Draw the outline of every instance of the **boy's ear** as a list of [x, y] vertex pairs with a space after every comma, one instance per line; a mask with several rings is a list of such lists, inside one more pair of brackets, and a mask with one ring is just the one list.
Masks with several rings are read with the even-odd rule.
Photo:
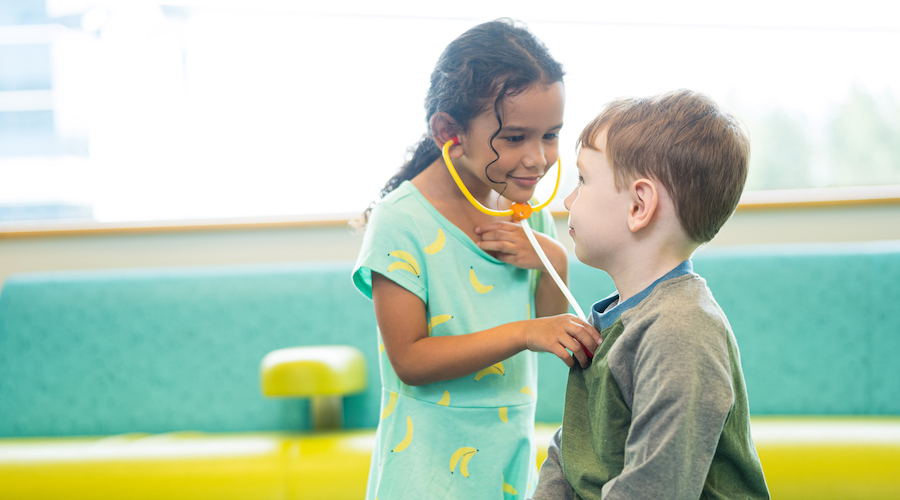
[[[455, 137], [459, 137], [462, 131], [455, 120], [448, 114], [444, 112], [440, 112], [433, 114], [429, 122], [433, 138], [439, 149], [442, 149], [445, 143]], [[452, 157], [458, 158], [462, 153], [462, 148], [458, 145], [453, 145], [450, 150]]]
[[659, 195], [655, 183], [651, 180], [644, 177], [633, 182], [630, 188], [632, 200], [629, 208], [628, 221], [629, 228], [632, 232], [636, 232], [648, 226], [650, 223], [657, 209], [659, 201]]

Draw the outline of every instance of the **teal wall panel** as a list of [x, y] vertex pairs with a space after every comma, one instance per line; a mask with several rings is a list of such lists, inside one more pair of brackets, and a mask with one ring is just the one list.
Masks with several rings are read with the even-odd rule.
[[[349, 263], [125, 271], [108, 271], [21, 275], [9, 278], [0, 297], [0, 436], [94, 435], [127, 432], [163, 432], [177, 430], [228, 431], [308, 428], [306, 402], [264, 398], [259, 387], [259, 362], [272, 349], [301, 345], [349, 344], [371, 353], [377, 352], [371, 303], [354, 289], [349, 277]], [[379, 402], [377, 394], [369, 392], [346, 399], [347, 427], [372, 427]], [[368, 377], [376, 386], [379, 379], [376, 363], [368, 364]]]
[[870, 254], [871, 291], [872, 305], [870, 313], [872, 329], [870, 341], [872, 357], [869, 367], [869, 376], [872, 384], [869, 403], [874, 412], [888, 414], [900, 414], [900, 348], [900, 258], [895, 254], [886, 252]]
[[[350, 428], [371, 427], [378, 423], [379, 385], [374, 315], [371, 302], [355, 290], [349, 278], [352, 262], [342, 262], [21, 274], [9, 277], [0, 296], [0, 436], [47, 436], [111, 434], [127, 432], [293, 430], [309, 428], [306, 401], [264, 398], [259, 387], [259, 362], [273, 349], [302, 345], [350, 344], [360, 349], [368, 358], [369, 391], [345, 399], [345, 423]], [[694, 258], [695, 270], [707, 279], [715, 297], [728, 316], [738, 339], [753, 414], [900, 414], [900, 242], [866, 244], [766, 246], [703, 250]], [[562, 417], [568, 369], [559, 358], [539, 353], [538, 421], [559, 422]], [[571, 289], [584, 309], [615, 290], [607, 274], [572, 259], [570, 270]]]
[[867, 315], [868, 291], [865, 281], [867, 262], [863, 259], [838, 255], [768, 255], [718, 254], [696, 259], [695, 270], [706, 278], [713, 293], [728, 317], [738, 341], [752, 412], [758, 414], [861, 414], [869, 411], [864, 388], [870, 385], [866, 363], [870, 351]]

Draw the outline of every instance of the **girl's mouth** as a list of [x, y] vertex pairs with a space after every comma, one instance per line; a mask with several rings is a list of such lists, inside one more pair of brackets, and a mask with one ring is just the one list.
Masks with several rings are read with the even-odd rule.
[[518, 177], [510, 176], [511, 179], [518, 184], [525, 187], [531, 187], [535, 185], [540, 181], [541, 177]]

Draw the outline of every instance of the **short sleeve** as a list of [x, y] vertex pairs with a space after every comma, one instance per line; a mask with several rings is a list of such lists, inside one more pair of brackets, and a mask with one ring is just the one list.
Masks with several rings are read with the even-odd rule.
[[372, 272], [382, 274], [427, 302], [427, 283], [425, 275], [423, 241], [418, 225], [410, 214], [395, 203], [383, 201], [373, 209], [367, 226], [359, 256], [353, 271], [353, 281], [358, 290], [371, 299], [372, 295]]

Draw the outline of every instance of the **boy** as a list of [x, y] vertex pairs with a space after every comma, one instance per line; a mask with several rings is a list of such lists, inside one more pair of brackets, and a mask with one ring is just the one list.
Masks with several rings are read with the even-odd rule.
[[747, 177], [750, 140], [740, 123], [703, 94], [681, 90], [650, 98], [615, 100], [583, 131], [579, 141], [579, 184], [565, 201], [576, 254], [580, 261], [609, 273], [618, 291], [593, 305], [590, 318], [604, 339], [588, 368], [572, 367], [568, 380], [563, 425], [555, 435], [542, 468], [534, 498], [637, 499], [769, 499], [769, 492], [750, 433], [748, 401], [736, 342], [729, 323], [701, 277], [692, 272], [690, 256], [703, 243], [710, 241], [736, 208]]

